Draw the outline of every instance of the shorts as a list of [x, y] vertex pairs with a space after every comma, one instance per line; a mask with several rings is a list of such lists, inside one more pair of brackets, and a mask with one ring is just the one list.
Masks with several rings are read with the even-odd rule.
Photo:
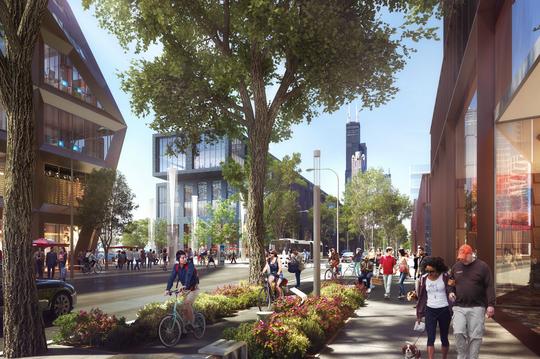
[[195, 289], [190, 291], [186, 296], [184, 300], [184, 303], [188, 303], [192, 305], [195, 301], [198, 295], [199, 295], [199, 290], [197, 286]]
[[284, 277], [284, 275], [285, 274], [281, 273], [279, 275], [276, 273], [272, 273], [268, 274], [274, 276], [274, 280], [281, 279], [281, 281]]

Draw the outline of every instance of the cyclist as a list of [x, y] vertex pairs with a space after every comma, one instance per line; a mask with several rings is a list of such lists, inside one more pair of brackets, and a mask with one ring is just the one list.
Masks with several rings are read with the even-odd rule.
[[85, 258], [85, 263], [88, 269], [89, 270], [93, 269], [94, 266], [96, 262], [96, 258], [92, 250], [87, 250], [87, 252]]
[[334, 272], [337, 274], [339, 274], [340, 270], [339, 266], [340, 260], [338, 253], [336, 252], [334, 248], [331, 248], [330, 251], [329, 262], [332, 269], [333, 267]]
[[283, 294], [281, 287], [284, 278], [281, 261], [279, 260], [277, 252], [274, 250], [272, 250], [268, 258], [265, 266], [263, 269], [262, 274], [268, 272], [268, 277], [267, 279], [268, 283], [271, 287], [271, 289], [274, 285], [280, 298]]
[[199, 284], [199, 280], [196, 269], [193, 263], [193, 261], [188, 258], [186, 252], [179, 250], [176, 254], [176, 262], [173, 268], [167, 284], [165, 295], [171, 295], [171, 289], [176, 278], [177, 280], [177, 288], [179, 283], [183, 284], [180, 290], [185, 290], [189, 291], [184, 300], [182, 308], [182, 312], [183, 316], [186, 320], [187, 324], [193, 326], [194, 315], [193, 308], [193, 304], [199, 293], [198, 284]]
[[362, 260], [360, 273], [358, 276], [358, 284], [362, 284], [365, 279], [366, 281], [367, 293], [369, 294], [371, 291], [371, 280], [373, 276], [374, 263], [373, 259], [372, 261], [369, 257], [367, 257]]

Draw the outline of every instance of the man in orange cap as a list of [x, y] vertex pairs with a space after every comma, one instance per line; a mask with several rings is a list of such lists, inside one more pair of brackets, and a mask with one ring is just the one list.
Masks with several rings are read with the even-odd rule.
[[450, 298], [454, 303], [453, 329], [456, 341], [456, 346], [458, 354], [458, 359], [477, 359], [479, 356], [480, 348], [484, 332], [485, 317], [491, 318], [494, 314], [495, 294], [493, 280], [491, 272], [487, 264], [481, 260], [475, 258], [473, 249], [469, 244], [464, 244], [459, 248], [458, 255], [458, 260], [452, 269], [452, 276], [455, 282], [455, 293], [450, 293]]

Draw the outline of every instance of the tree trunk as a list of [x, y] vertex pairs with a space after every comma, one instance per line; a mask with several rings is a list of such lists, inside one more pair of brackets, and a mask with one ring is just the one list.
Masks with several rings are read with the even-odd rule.
[[264, 189], [267, 169], [266, 164], [269, 140], [269, 135], [267, 136], [260, 128], [256, 128], [250, 132], [249, 135], [251, 162], [248, 185], [247, 220], [247, 233], [250, 259], [249, 282], [253, 284], [260, 282], [260, 274], [264, 266], [264, 219], [263, 215], [264, 211]]
[[12, 86], [5, 95], [7, 119], [7, 156], [5, 174], [4, 210], [3, 214], [4, 232], [3, 246], [4, 250], [3, 290], [4, 302], [4, 354], [7, 358], [40, 355], [47, 351], [43, 320], [39, 308], [32, 248], [31, 230], [33, 186], [35, 159], [35, 136], [32, 92], [31, 68], [22, 61], [18, 64], [12, 64], [9, 81]]

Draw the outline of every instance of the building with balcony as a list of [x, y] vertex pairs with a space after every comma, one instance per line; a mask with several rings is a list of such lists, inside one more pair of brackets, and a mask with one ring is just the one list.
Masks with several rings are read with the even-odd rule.
[[[34, 177], [32, 236], [36, 238], [44, 237], [59, 242], [70, 243], [70, 202], [77, 208], [79, 199], [83, 196], [85, 176], [94, 169], [105, 168], [116, 168], [127, 128], [126, 124], [70, 7], [66, 0], [50, 0], [43, 19], [32, 67], [36, 138], [36, 163]], [[0, 197], [4, 189], [4, 171], [6, 155], [6, 114], [0, 106]], [[75, 221], [74, 232], [75, 252], [96, 246], [96, 239], [90, 228], [81, 230]], [[0, 35], [0, 51], [5, 51], [4, 42]], [[71, 197], [70, 187], [74, 189]]]
[[444, 55], [431, 128], [431, 166], [430, 187], [432, 254], [444, 257], [448, 263], [454, 262], [458, 247], [466, 242], [477, 250], [478, 257], [488, 263], [494, 275], [497, 296], [496, 319], [518, 337], [528, 347], [540, 355], [540, 102], [537, 97], [540, 92], [540, 0], [472, 0], [463, 2], [444, 17]]

